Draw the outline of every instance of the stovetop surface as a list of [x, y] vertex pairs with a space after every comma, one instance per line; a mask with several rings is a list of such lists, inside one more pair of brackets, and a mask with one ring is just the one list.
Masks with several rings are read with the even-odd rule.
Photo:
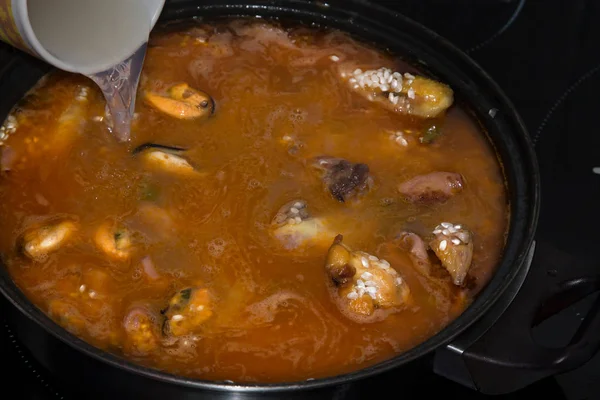
[[[600, 272], [600, 265], [595, 257], [595, 245], [600, 236], [594, 227], [600, 226], [600, 212], [594, 208], [600, 203], [600, 167], [600, 137], [599, 125], [600, 53], [596, 39], [600, 37], [600, 2], [592, 0], [380, 0], [375, 2], [402, 13], [445, 36], [475, 59], [499, 84], [513, 102], [526, 124], [535, 143], [542, 175], [542, 212], [536, 239], [567, 256], [583, 270]], [[4, 391], [16, 389], [20, 399], [63, 399], [90, 398], [91, 394], [76, 393], [68, 382], [59, 382], [39, 365], [13, 335], [9, 325], [0, 324], [0, 359], [11, 371], [4, 379]], [[524, 399], [539, 396], [549, 400], [579, 400], [600, 398], [600, 354], [577, 370], [543, 380], [513, 394], [495, 398]], [[566, 344], [595, 298], [590, 297], [574, 305], [535, 329], [533, 335], [541, 343], [552, 345]], [[464, 400], [490, 398], [430, 373], [424, 373], [410, 390], [420, 397], [445, 391], [445, 397], [461, 396]], [[356, 390], [370, 397], [392, 391], [410, 399], [411, 393], [404, 390], [397, 391], [397, 370], [363, 382]], [[0, 47], [0, 68], [8, 53], [6, 47]]]

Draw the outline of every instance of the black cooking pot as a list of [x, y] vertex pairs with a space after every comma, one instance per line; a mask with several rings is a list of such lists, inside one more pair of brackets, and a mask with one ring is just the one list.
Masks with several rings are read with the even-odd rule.
[[[540, 320], [540, 304], [548, 294], [525, 282], [533, 257], [535, 229], [540, 205], [538, 168], [532, 145], [523, 124], [512, 105], [496, 84], [471, 59], [438, 35], [398, 14], [361, 0], [331, 0], [324, 2], [292, 0], [174, 0], [166, 3], [161, 22], [193, 17], [254, 16], [283, 19], [337, 28], [398, 55], [452, 87], [459, 102], [466, 106], [480, 122], [502, 161], [510, 196], [510, 228], [503, 257], [493, 278], [467, 310], [443, 330], [423, 343], [392, 359], [356, 372], [324, 379], [268, 385], [241, 385], [231, 382], [211, 382], [184, 378], [142, 367], [93, 347], [59, 327], [29, 301], [15, 285], [4, 268], [0, 268], [0, 290], [13, 306], [8, 308], [8, 316], [18, 336], [40, 362], [54, 374], [94, 391], [122, 398], [166, 399], [177, 398], [307, 398], [353, 398], [352, 383], [382, 373], [397, 373], [399, 385], [409, 385], [411, 371], [426, 367], [462, 383], [487, 392], [505, 392], [516, 389], [544, 376], [578, 366], [595, 354], [600, 344], [600, 313], [594, 312], [583, 324], [571, 345], [558, 349], [541, 348], [530, 339], [529, 327]], [[49, 66], [19, 52], [0, 72], [0, 119], [4, 119], [11, 108], [39, 78], [50, 70]], [[581, 296], [599, 287], [597, 281], [587, 279], [570, 280], [556, 290], [574, 297]], [[517, 297], [531, 300], [511, 305], [519, 290], [528, 290]]]

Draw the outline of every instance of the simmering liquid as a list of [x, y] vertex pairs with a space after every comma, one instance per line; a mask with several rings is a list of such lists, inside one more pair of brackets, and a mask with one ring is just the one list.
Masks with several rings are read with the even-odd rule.
[[[8, 121], [12, 133], [2, 146], [0, 192], [0, 251], [14, 281], [34, 303], [65, 328], [98, 347], [152, 367], [187, 376], [243, 382], [280, 382], [322, 377], [357, 370], [395, 356], [429, 338], [458, 316], [491, 276], [503, 250], [509, 212], [501, 167], [478, 124], [457, 102], [433, 118], [389, 108], [359, 93], [362, 77], [358, 71], [344, 72], [344, 64], [366, 71], [385, 67], [403, 74], [405, 86], [421, 73], [415, 68], [337, 32], [297, 28], [289, 30], [244, 20], [158, 32], [149, 41], [129, 143], [115, 141], [106, 122], [105, 103], [99, 90], [87, 78], [58, 72], [46, 77], [16, 108]], [[404, 193], [401, 185], [415, 177], [441, 171], [462, 176], [450, 194]], [[428, 250], [419, 262], [397, 239], [407, 231], [419, 236]], [[382, 71], [391, 100], [394, 78]], [[472, 259], [454, 252], [455, 259], [443, 258], [454, 251], [472, 251]], [[409, 104], [422, 93], [408, 90], [405, 100]], [[453, 269], [456, 265], [469, 268], [466, 277]], [[337, 264], [352, 250], [352, 261]], [[349, 180], [338, 177], [346, 172], [352, 166]]]

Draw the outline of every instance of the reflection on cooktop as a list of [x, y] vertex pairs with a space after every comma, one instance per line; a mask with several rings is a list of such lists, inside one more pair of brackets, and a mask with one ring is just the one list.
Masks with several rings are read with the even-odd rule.
[[433, 28], [436, 32], [445, 37], [467, 52], [474, 51], [490, 44], [505, 31], [510, 28], [519, 16], [525, 4], [525, 0], [434, 0], [430, 1], [416, 0], [381, 0], [374, 2], [396, 10], [426, 26]]
[[553, 244], [557, 249], [566, 250], [592, 262], [597, 263], [597, 243], [598, 235], [592, 230], [600, 224], [600, 214], [597, 209], [600, 202], [600, 176], [593, 171], [600, 163], [600, 137], [594, 129], [597, 123], [597, 115], [598, 103], [595, 99], [600, 88], [600, 64], [570, 86], [552, 107], [533, 136], [538, 152], [541, 156], [539, 160], [540, 166], [546, 173], [542, 176], [543, 214], [553, 217], [541, 219], [539, 226], [541, 235]]
[[[600, 37], [600, 2], [581, 0], [554, 3], [520, 0], [380, 0], [376, 2], [402, 13], [431, 28], [466, 51], [498, 82], [515, 104], [534, 138], [542, 175], [543, 205], [537, 238], [549, 244], [574, 264], [563, 266], [598, 272], [600, 266], [595, 255], [597, 234], [595, 226], [600, 226], [600, 213], [596, 210], [600, 200], [600, 137], [597, 132], [598, 92], [600, 88], [600, 57], [596, 38]], [[0, 357], [10, 368], [14, 378], [5, 383], [4, 389], [17, 388], [23, 399], [91, 399], [88, 394], [74, 393], [70, 382], [58, 382], [36, 363], [4, 324], [0, 322]], [[402, 371], [393, 371], [360, 383], [357, 389], [360, 399], [393, 393], [409, 398], [443, 392], [449, 397], [459, 397], [465, 400], [489, 398], [429, 373], [411, 374], [412, 389], [399, 386]], [[600, 355], [579, 370], [544, 380], [512, 395], [494, 397], [498, 399], [523, 399], [541, 396], [547, 400], [600, 398]], [[547, 344], [566, 343], [595, 298], [588, 298], [547, 321], [535, 330], [534, 337]], [[2, 66], [2, 50], [0, 46], [0, 70]]]

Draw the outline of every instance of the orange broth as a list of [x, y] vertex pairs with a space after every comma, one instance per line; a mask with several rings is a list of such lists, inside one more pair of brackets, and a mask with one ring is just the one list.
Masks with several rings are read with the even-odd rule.
[[[467, 307], [470, 299], [487, 283], [501, 257], [509, 218], [504, 179], [497, 157], [476, 121], [456, 102], [443, 116], [430, 120], [393, 113], [357, 95], [338, 77], [335, 58], [352, 60], [366, 69], [384, 66], [403, 72], [419, 73], [413, 67], [336, 31], [262, 28], [272, 33], [240, 35], [247, 23], [237, 21], [154, 33], [146, 56], [130, 144], [117, 143], [107, 127], [103, 95], [85, 78], [60, 72], [52, 73], [24, 98], [13, 113], [18, 125], [3, 145], [3, 161], [12, 160], [0, 180], [0, 249], [12, 278], [33, 302], [65, 328], [98, 347], [149, 366], [177, 374], [211, 380], [226, 379], [241, 382], [281, 382], [323, 377], [357, 370], [392, 357], [416, 345], [440, 331]], [[270, 234], [272, 218], [282, 205], [297, 198], [305, 199], [312, 213], [327, 221], [349, 246], [387, 260], [409, 286], [415, 303], [376, 322], [360, 323], [345, 317], [331, 299], [329, 279], [323, 264], [335, 234], [325, 243], [288, 250]], [[425, 236], [445, 220], [467, 225], [474, 233], [473, 259], [466, 287], [454, 286], [447, 272], [434, 262], [435, 285], [416, 273], [406, 252], [393, 245], [392, 237], [406, 228]], [[333, 199], [307, 161], [322, 154], [367, 164], [374, 186], [358, 201], [342, 203]], [[164, 310], [178, 290], [200, 284], [211, 296], [211, 313], [191, 335], [171, 339], [160, 333]], [[143, 100], [145, 91], [160, 91], [181, 82], [209, 94], [215, 102], [214, 116], [200, 121], [180, 119], [163, 114]], [[398, 193], [398, 184], [414, 176], [434, 171], [453, 171], [464, 176], [465, 190], [441, 205], [408, 205]], [[23, 256], [18, 244], [23, 232], [59, 218], [72, 219], [78, 227], [67, 243], [37, 261]], [[184, 154], [197, 173], [188, 175], [150, 168], [131, 152], [145, 142], [185, 148]], [[123, 322], [132, 306], [145, 307], [154, 317], [150, 321], [159, 340], [143, 352], [131, 348]], [[126, 258], [110, 257], [93, 242], [98, 228], [108, 221], [124, 226], [132, 232], [133, 248]], [[419, 143], [419, 135], [433, 123], [441, 127], [442, 135], [429, 145]], [[403, 146], [392, 139], [395, 131], [402, 131], [409, 145]], [[144, 266], [149, 261], [157, 274], [149, 276]], [[77, 104], [83, 86], [86, 100]]]

